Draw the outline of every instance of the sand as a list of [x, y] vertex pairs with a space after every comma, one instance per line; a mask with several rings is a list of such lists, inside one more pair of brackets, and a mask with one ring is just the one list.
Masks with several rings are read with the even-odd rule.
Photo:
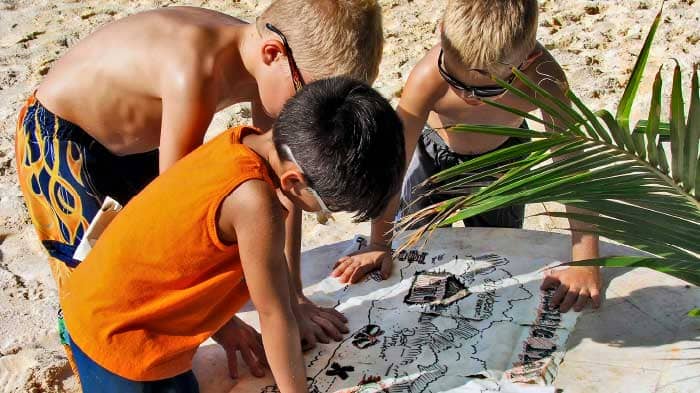
[[[57, 302], [55, 286], [31, 225], [16, 180], [13, 143], [17, 110], [49, 69], [53, 61], [79, 40], [101, 25], [136, 12], [156, 7], [183, 4], [208, 7], [251, 21], [270, 1], [239, 0], [185, 1], [94, 1], [0, 0], [0, 333], [0, 390], [7, 392], [76, 392], [77, 388], [58, 341], [55, 325]], [[613, 109], [660, 2], [647, 0], [592, 1], [578, 0], [546, 0], [541, 2], [539, 38], [552, 52], [567, 72], [572, 88], [593, 107]], [[414, 0], [382, 0], [386, 41], [380, 76], [375, 86], [395, 104], [401, 94], [402, 86], [412, 67], [437, 40], [436, 28], [444, 1]], [[653, 72], [664, 63], [666, 79], [665, 95], [667, 99], [673, 58], [677, 58], [685, 71], [684, 82], [687, 91], [690, 70], [700, 62], [700, 5], [693, 0], [671, 0], [666, 3], [664, 20], [657, 35], [645, 82], [640, 90], [640, 98], [633, 114], [637, 118], [647, 112]], [[349, 238], [356, 233], [368, 233], [368, 224], [353, 224], [348, 216], [341, 216], [332, 226], [320, 226], [309, 216], [304, 219], [304, 249]], [[210, 129], [212, 134], [234, 124], [250, 123], [249, 111], [244, 105], [227, 109], [216, 116]], [[532, 218], [525, 223], [527, 228], [554, 230], [558, 225], [548, 219]], [[530, 214], [544, 210], [541, 205], [527, 207]]]

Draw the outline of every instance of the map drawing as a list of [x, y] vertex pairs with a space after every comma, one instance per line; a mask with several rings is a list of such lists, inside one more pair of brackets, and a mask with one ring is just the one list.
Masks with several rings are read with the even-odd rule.
[[[550, 309], [552, 291], [540, 291], [542, 275], [535, 267], [515, 264], [509, 257], [491, 253], [476, 255], [462, 255], [456, 250], [411, 250], [399, 254], [395, 260], [392, 276], [386, 280], [370, 275], [361, 283], [350, 286], [343, 285], [333, 278], [328, 278], [310, 287], [310, 298], [319, 295], [336, 302], [336, 308], [347, 316], [351, 332], [341, 342], [322, 345], [305, 354], [309, 390], [318, 393], [330, 393], [340, 391], [407, 393], [451, 392], [483, 393], [511, 391], [504, 387], [519, 383], [546, 385], [552, 382], [563, 356], [566, 340], [576, 321], [576, 313], [561, 314], [557, 309]], [[277, 392], [276, 386], [269, 380], [241, 380], [238, 389], [254, 392]], [[349, 244], [355, 249], [367, 245], [364, 239], [356, 238]]]

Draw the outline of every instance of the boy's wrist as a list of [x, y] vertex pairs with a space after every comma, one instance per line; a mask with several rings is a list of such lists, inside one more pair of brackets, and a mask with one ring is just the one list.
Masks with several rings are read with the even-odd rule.
[[391, 242], [389, 242], [382, 240], [377, 241], [371, 240], [368, 246], [374, 249], [385, 249], [388, 251], [392, 250], [391, 249]]
[[598, 236], [588, 233], [582, 233], [576, 231], [572, 233], [572, 248], [571, 253], [572, 261], [578, 261], [590, 259], [595, 259], [600, 257]]
[[372, 225], [370, 239], [370, 245], [377, 247], [385, 247], [390, 249], [392, 241], [393, 233], [393, 226], [388, 223], [381, 222], [376, 219], [372, 221]]

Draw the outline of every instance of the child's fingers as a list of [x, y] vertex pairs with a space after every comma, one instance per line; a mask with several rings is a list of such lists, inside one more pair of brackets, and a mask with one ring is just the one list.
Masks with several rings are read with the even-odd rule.
[[253, 343], [254, 348], [254, 352], [256, 356], [260, 361], [264, 367], [269, 369], [269, 364], [262, 343], [258, 343], [256, 340], [254, 344]]
[[302, 351], [305, 352], [314, 348], [315, 347], [317, 342], [315, 337], [313, 333], [311, 333], [302, 338], [301, 343], [302, 347]]
[[560, 305], [560, 304], [568, 293], [568, 286], [561, 284], [560, 284], [556, 290], [552, 297], [551, 304], [551, 305], [555, 307]]
[[371, 265], [361, 265], [354, 270], [350, 278], [350, 282], [353, 284], [357, 283], [369, 273], [374, 270], [375, 270], [375, 267]]
[[348, 321], [344, 314], [334, 308], [326, 307], [322, 307], [321, 309], [325, 312], [333, 315], [338, 318], [338, 319], [344, 323], [347, 323]]
[[236, 351], [232, 351], [232, 353], [227, 352], [226, 351], [228, 363], [229, 373], [231, 378], [236, 379], [238, 378], [238, 371], [237, 358]]
[[351, 258], [349, 257], [351, 256], [344, 256], [340, 258], [339, 258], [334, 265], [334, 269], [336, 268], [342, 263]]
[[257, 377], [262, 377], [265, 375], [263, 366], [259, 360], [255, 357], [251, 348], [249, 347], [243, 347], [240, 351], [241, 355], [251, 371], [252, 374]]
[[314, 315], [310, 319], [319, 326], [324, 331], [325, 335], [329, 336], [336, 341], [342, 341], [342, 336], [336, 327], [328, 320], [319, 316]]
[[252, 339], [248, 340], [248, 344], [254, 355], [260, 362], [265, 368], [269, 367], [268, 364], [262, 340], [262, 336], [253, 330], [252, 335]]
[[319, 312], [319, 317], [323, 318], [332, 323], [334, 327], [342, 333], [347, 333], [348, 329], [345, 322], [338, 318], [337, 314], [333, 314], [326, 311], [328, 309], [321, 309], [320, 314]]
[[359, 262], [355, 261], [351, 261], [345, 268], [345, 270], [343, 273], [340, 277], [340, 282], [345, 283], [350, 283], [350, 279], [355, 271], [359, 266]]
[[552, 275], [547, 275], [543, 280], [543, 281], [540, 287], [542, 290], [550, 288], [555, 287], [559, 284], [559, 280], [556, 276]]
[[[319, 325], [314, 322], [314, 329], [313, 329], [316, 340], [321, 343], [326, 344], [330, 343], [330, 338], [326, 335], [324, 331]], [[313, 317], [312, 320], [313, 322]]]
[[601, 306], [602, 300], [599, 292], [597, 291], [592, 291], [591, 297], [592, 301], [593, 308], [597, 309], [598, 308]]
[[560, 305], [559, 310], [564, 313], [568, 312], [577, 300], [579, 296], [579, 294], [577, 290], [569, 290], [564, 299]]
[[346, 258], [346, 259], [339, 263], [335, 268], [332, 273], [331, 272], [332, 277], [338, 277], [342, 275], [353, 262], [354, 261], [350, 258]]
[[575, 303], [573, 308], [575, 312], [579, 312], [583, 310], [588, 302], [589, 302], [590, 298], [589, 294], [583, 291], [579, 293], [578, 298]]

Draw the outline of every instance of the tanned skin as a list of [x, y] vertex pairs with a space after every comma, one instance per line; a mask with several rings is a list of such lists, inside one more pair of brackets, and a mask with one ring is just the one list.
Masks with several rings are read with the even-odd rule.
[[[214, 113], [235, 103], [251, 102], [254, 126], [268, 131], [284, 104], [295, 93], [282, 41], [274, 35], [260, 35], [255, 26], [222, 13], [194, 7], [168, 7], [136, 14], [106, 25], [80, 42], [55, 63], [35, 94], [45, 107], [60, 117], [78, 125], [115, 155], [127, 155], [159, 149], [159, 164], [161, 173], [201, 144]], [[310, 347], [317, 341], [328, 342], [329, 337], [339, 341], [347, 331], [346, 319], [335, 310], [316, 306], [303, 296], [300, 278], [294, 276], [291, 280], [304, 322], [301, 333]], [[256, 332], [239, 320], [234, 320], [217, 336], [229, 355], [230, 373], [235, 378], [238, 374], [234, 353], [239, 350], [255, 375], [263, 376], [264, 355]], [[295, 275], [299, 275], [301, 214], [297, 207], [286, 201], [289, 213], [285, 221], [287, 237], [294, 240], [285, 248], [290, 269]], [[311, 83], [315, 78], [302, 70], [303, 79]]]
[[[440, 74], [437, 65], [440, 48], [438, 44], [414, 67], [406, 83], [397, 111], [404, 124], [406, 146], [407, 164], [411, 159], [425, 123], [437, 130], [453, 152], [461, 154], [479, 154], [496, 149], [506, 141], [507, 137], [474, 133], [452, 132], [439, 128], [460, 123], [508, 126], [518, 128], [524, 118], [485, 104], [478, 99], [465, 96], [448, 85]], [[392, 261], [390, 247], [392, 224], [398, 210], [400, 196], [397, 195], [381, 217], [372, 222], [371, 243], [367, 248], [339, 259], [332, 274], [342, 282], [355, 283], [372, 270], [379, 269], [386, 279], [392, 270]], [[599, 267], [570, 267], [565, 269], [548, 271], [541, 288], [557, 287], [553, 300], [553, 305], [559, 305], [561, 311], [566, 312], [571, 309], [581, 312], [589, 302], [595, 309], [600, 306], [601, 277]], [[523, 64], [523, 72], [540, 86], [564, 102], [569, 102], [562, 89], [566, 82], [566, 76], [558, 63], [542, 45], [537, 43], [533, 51], [525, 58], [511, 59], [510, 64]], [[589, 227], [585, 224], [570, 219], [572, 231], [572, 248], [571, 257], [573, 261], [597, 258], [599, 253], [597, 236], [580, 231]], [[464, 70], [445, 53], [444, 58], [446, 69], [463, 83], [473, 86], [493, 86], [493, 80], [476, 72]], [[495, 98], [500, 103], [528, 112], [538, 109], [530, 103], [507, 92], [503, 96]], [[513, 85], [532, 96], [536, 94], [516, 79]], [[548, 114], [542, 113], [543, 119], [558, 125]], [[576, 212], [576, 208], [566, 207], [568, 212]], [[506, 74], [499, 76], [505, 80], [510, 76]]]

